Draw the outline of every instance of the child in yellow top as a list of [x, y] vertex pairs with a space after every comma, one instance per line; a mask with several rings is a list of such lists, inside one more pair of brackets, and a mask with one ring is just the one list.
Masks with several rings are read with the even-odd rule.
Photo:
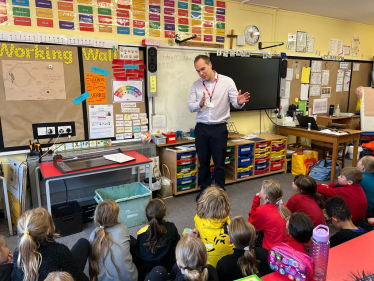
[[208, 264], [209, 264], [215, 267], [217, 263], [222, 257], [233, 253], [233, 249], [234, 245], [229, 242], [229, 236], [227, 230], [227, 226], [230, 222], [229, 216], [231, 209], [228, 197], [223, 189], [215, 187], [210, 187], [205, 190], [197, 202], [197, 213], [194, 218], [195, 226], [202, 240], [206, 247], [208, 254]]

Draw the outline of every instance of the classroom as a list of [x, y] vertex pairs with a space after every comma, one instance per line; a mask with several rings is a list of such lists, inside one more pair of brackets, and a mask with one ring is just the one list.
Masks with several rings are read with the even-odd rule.
[[367, 0], [294, 1], [255, 0], [0, 0], [0, 183], [0, 280], [357, 280], [374, 276], [370, 261], [374, 259], [374, 252], [370, 242], [374, 234], [374, 104], [374, 4]]

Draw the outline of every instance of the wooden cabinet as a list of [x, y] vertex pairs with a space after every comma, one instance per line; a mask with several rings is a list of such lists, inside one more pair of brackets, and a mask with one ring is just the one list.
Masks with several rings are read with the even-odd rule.
[[[227, 152], [225, 162], [225, 183], [228, 184], [236, 182], [278, 173], [285, 173], [287, 170], [286, 156], [287, 142], [287, 138], [283, 136], [271, 134], [260, 134], [256, 140], [229, 139], [227, 145]], [[168, 147], [162, 146], [159, 151], [161, 164], [166, 164], [170, 169], [173, 188], [173, 194], [177, 195], [199, 190], [198, 177], [198, 160], [195, 150], [179, 150], [174, 147]], [[214, 167], [210, 172], [214, 173]], [[211, 161], [212, 167], [214, 163]]]

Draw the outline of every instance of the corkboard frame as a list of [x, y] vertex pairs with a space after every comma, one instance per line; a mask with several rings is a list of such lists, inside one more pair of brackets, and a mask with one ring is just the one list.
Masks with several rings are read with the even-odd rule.
[[[84, 48], [83, 46], [82, 50], [83, 54], [82, 56], [83, 64], [83, 81], [85, 78], [86, 74], [92, 73], [91, 70], [92, 66], [98, 67], [109, 71], [109, 73], [106, 77], [106, 82], [107, 104], [113, 104], [113, 120], [115, 125], [116, 121], [116, 114], [125, 114], [121, 112], [121, 103], [113, 103], [112, 90], [112, 81], [114, 78], [112, 68], [112, 59], [114, 58], [114, 54], [112, 49], [93, 48], [88, 47]], [[136, 107], [140, 109], [140, 113], [148, 113], [148, 100], [146, 90], [146, 79], [139, 79], [143, 81], [143, 102], [137, 102]], [[92, 56], [90, 56], [88, 61], [84, 53], [89, 53], [89, 49], [93, 49], [92, 50], [95, 55], [97, 49], [99, 54], [95, 61]], [[90, 136], [89, 121], [89, 106], [91, 105], [86, 103], [87, 116], [86, 116], [88, 124], [88, 136]], [[139, 48], [139, 58], [144, 60], [144, 48]], [[116, 125], [114, 128], [114, 138], [115, 140], [116, 130]], [[107, 54], [105, 60], [105, 55], [100, 55], [101, 54]], [[99, 60], [101, 56], [102, 60]], [[147, 125], [149, 129], [149, 124], [147, 124]], [[134, 135], [134, 131], [132, 134]]]
[[[358, 101], [357, 96], [355, 93], [356, 88], [360, 86], [362, 86], [366, 87], [370, 86], [371, 76], [371, 72], [373, 68], [373, 63], [371, 62], [353, 62], [352, 65], [352, 72], [350, 88], [349, 103], [348, 108], [348, 112], [355, 113], [359, 113], [359, 111], [356, 111], [357, 99]], [[353, 71], [353, 64], [354, 64], [356, 63], [360, 64], [360, 68], [359, 71]]]
[[[10, 51], [11, 45], [15, 48], [26, 49], [31, 49], [37, 47], [44, 50], [47, 46], [50, 51], [54, 50], [63, 52], [66, 51], [72, 51], [72, 59], [71, 63], [67, 64], [67, 60], [62, 56], [61, 60], [58, 56], [54, 59], [48, 59], [45, 54], [43, 59], [35, 59], [34, 53], [31, 52], [30, 59], [24, 56], [16, 55], [8, 57], [5, 51], [0, 58], [1, 61], [6, 60], [32, 61], [51, 62], [51, 65], [56, 62], [63, 62], [66, 96], [66, 100], [28, 100], [24, 101], [6, 100], [4, 83], [0, 83], [0, 107], [1, 131], [3, 142], [0, 143], [0, 150], [12, 150], [28, 146], [30, 140], [34, 140], [32, 124], [37, 123], [69, 122], [71, 121], [75, 122], [76, 135], [69, 140], [73, 141], [84, 140], [85, 135], [82, 104], [75, 105], [72, 100], [81, 94], [80, 73], [79, 65], [78, 48], [71, 46], [49, 45], [6, 43], [1, 43], [6, 45]], [[0, 76], [4, 77], [3, 69], [0, 66]], [[39, 142], [43, 144], [48, 143], [48, 138]]]
[[288, 59], [288, 63], [287, 68], [293, 68], [295, 62], [299, 63], [300, 69], [299, 79], [292, 78], [294, 79], [291, 80], [290, 91], [289, 104], [296, 104], [295, 99], [296, 98], [298, 98], [300, 102], [301, 82], [302, 67], [310, 67], [310, 63], [311, 63], [309, 59]]

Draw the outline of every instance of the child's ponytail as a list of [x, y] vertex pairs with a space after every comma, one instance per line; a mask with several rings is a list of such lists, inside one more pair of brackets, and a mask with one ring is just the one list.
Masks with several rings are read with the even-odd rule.
[[40, 244], [53, 241], [54, 238], [58, 236], [55, 232], [55, 227], [52, 218], [46, 209], [42, 208], [36, 208], [25, 212], [18, 220], [17, 228], [20, 236], [19, 248], [19, 253], [17, 261], [17, 265], [19, 268], [23, 268], [25, 281], [34, 281], [38, 280], [39, 270], [42, 261], [42, 257], [38, 249]]
[[191, 269], [185, 268], [184, 271], [184, 275], [186, 279], [186, 280], [195, 281], [204, 281], [208, 279], [208, 269], [205, 267], [204, 267], [199, 270], [197, 269]]
[[100, 203], [96, 208], [94, 218], [95, 225], [99, 227], [95, 233], [94, 238], [90, 246], [89, 267], [89, 272], [90, 280], [93, 281], [97, 280], [97, 276], [100, 274], [99, 267], [99, 263], [102, 262], [104, 268], [107, 276], [111, 278], [105, 265], [105, 260], [109, 254], [112, 262], [116, 269], [119, 276], [119, 269], [114, 260], [114, 256], [111, 247], [115, 242], [112, 237], [110, 233], [105, 230], [105, 227], [109, 227], [118, 224], [119, 208], [118, 204], [113, 200], [108, 200]]
[[254, 243], [256, 235], [256, 231], [253, 225], [246, 220], [242, 217], [239, 216], [234, 218], [228, 228], [231, 242], [235, 245], [236, 248], [244, 250], [244, 255], [239, 258], [237, 263], [242, 272], [243, 276], [249, 276], [255, 274], [260, 275], [258, 268], [258, 262], [255, 255], [254, 249]]
[[288, 218], [291, 214], [291, 213], [286, 206], [284, 206], [282, 198], [283, 194], [283, 191], [279, 182], [275, 180], [267, 180], [263, 181], [262, 186], [268, 202], [273, 203], [278, 205], [278, 209], [281, 216], [284, 219]]
[[325, 199], [324, 198], [321, 194], [317, 193], [317, 184], [315, 180], [311, 177], [307, 175], [296, 175], [294, 179], [294, 183], [297, 187], [299, 192], [302, 194], [311, 196], [316, 202], [318, 206], [322, 209], [324, 208], [324, 203]]
[[162, 224], [163, 219], [166, 214], [166, 207], [163, 201], [159, 199], [152, 199], [148, 204], [146, 208], [146, 215], [149, 223], [149, 227], [147, 231], [147, 239], [144, 245], [150, 249], [153, 254], [156, 254], [157, 248], [165, 246], [166, 240], [166, 236], [167, 232], [166, 228]]

